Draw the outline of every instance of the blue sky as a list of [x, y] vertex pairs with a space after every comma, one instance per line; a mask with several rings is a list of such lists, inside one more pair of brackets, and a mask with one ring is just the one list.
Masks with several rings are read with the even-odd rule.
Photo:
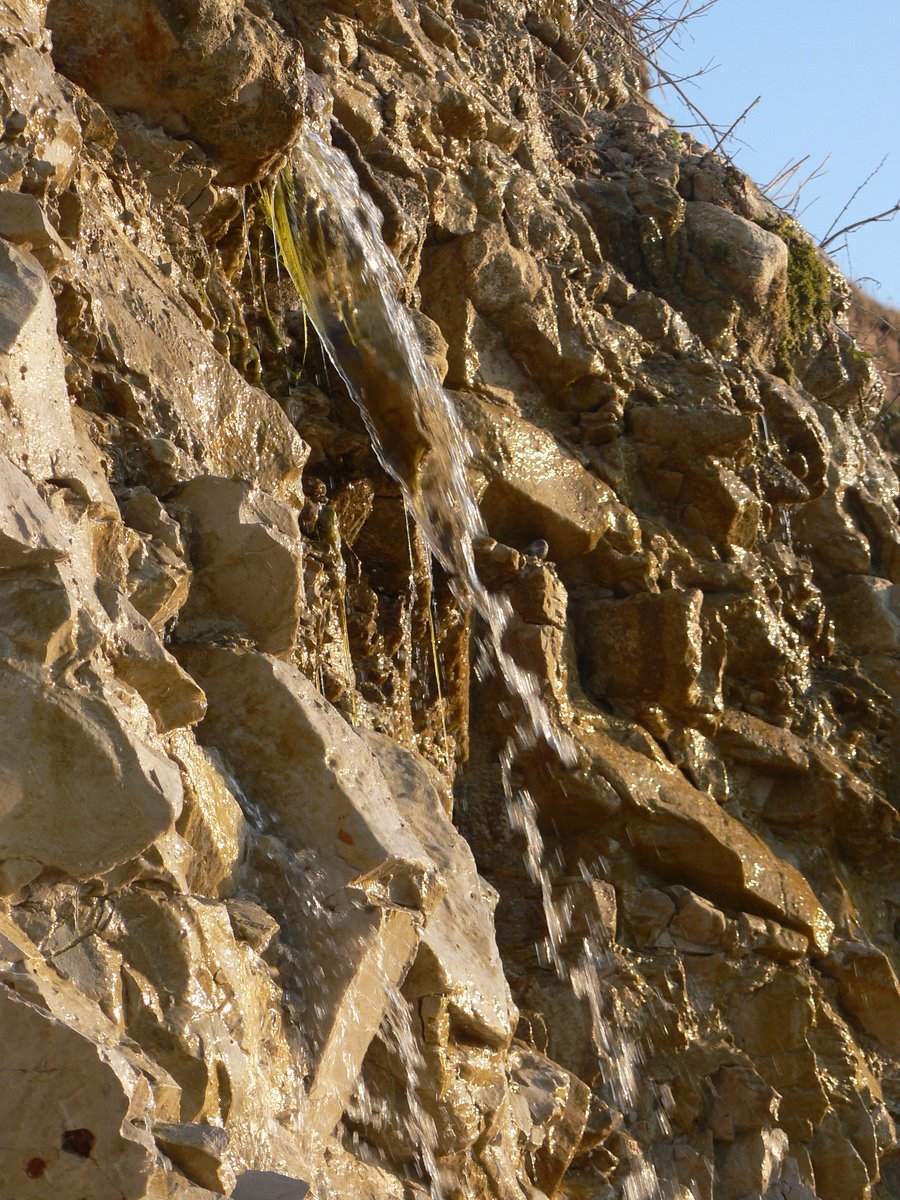
[[[900, 199], [900, 2], [895, 0], [719, 0], [712, 9], [690, 21], [677, 44], [670, 40], [659, 62], [673, 77], [685, 76], [712, 62], [714, 68], [693, 83], [681, 85], [712, 123], [727, 128], [759, 94], [762, 98], [738, 128], [728, 150], [739, 166], [759, 183], [768, 183], [788, 161], [810, 155], [795, 180], [795, 185], [830, 155], [822, 176], [806, 185], [799, 202], [800, 220], [820, 240], [856, 188], [887, 154], [884, 166], [840, 220], [838, 227], [889, 208]], [[846, 252], [830, 248], [844, 272], [884, 302], [900, 306], [900, 214], [892, 222], [870, 226], [848, 236]], [[662, 109], [680, 125], [696, 121], [670, 89], [653, 97]], [[707, 130], [690, 130], [707, 145], [714, 141]]]

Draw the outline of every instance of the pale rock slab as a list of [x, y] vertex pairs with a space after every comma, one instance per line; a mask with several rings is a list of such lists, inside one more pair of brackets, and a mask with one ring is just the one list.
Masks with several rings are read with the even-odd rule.
[[35, 197], [26, 193], [19, 193], [3, 190], [0, 194], [0, 236], [26, 250], [30, 250], [43, 267], [49, 276], [53, 276], [59, 269], [63, 261], [69, 256], [69, 252], [48, 220], [45, 212]]
[[38, 566], [64, 559], [68, 553], [65, 534], [53, 513], [29, 478], [16, 466], [4, 456], [0, 456], [0, 569], [14, 569], [25, 566]]
[[321, 894], [309, 901], [302, 936], [293, 939], [308, 965], [304, 968], [316, 982], [316, 1016], [308, 1032], [311, 1045], [310, 1123], [322, 1136], [329, 1134], [346, 1106], [366, 1051], [381, 1023], [391, 990], [401, 983], [415, 955], [423, 927], [443, 894], [444, 883], [413, 829], [398, 812], [376, 756], [294, 666], [257, 653], [200, 645], [179, 647], [179, 658], [206, 690], [210, 711], [198, 731], [201, 741], [218, 749], [232, 766], [249, 802], [259, 809], [259, 819], [293, 849], [311, 853], [321, 874]]
[[228, 1160], [230, 1139], [226, 1130], [220, 1127], [195, 1123], [157, 1123], [152, 1130], [157, 1145], [188, 1178], [200, 1186], [222, 1193], [229, 1193], [236, 1181], [236, 1175]]
[[179, 618], [178, 635], [182, 641], [200, 640], [229, 632], [251, 637], [265, 653], [289, 656], [296, 640], [304, 603], [302, 550], [296, 510], [241, 482], [207, 476], [194, 479], [177, 494], [177, 502], [191, 513], [190, 555], [194, 574], [189, 596]]
[[748, 1197], [764, 1194], [779, 1175], [789, 1147], [789, 1139], [784, 1130], [771, 1128], [737, 1135], [733, 1142], [723, 1145], [717, 1154], [717, 1195], [721, 1195], [724, 1200], [744, 1200]]
[[309, 1194], [309, 1185], [303, 1181], [270, 1171], [246, 1171], [239, 1176], [235, 1187], [231, 1194], [232, 1200], [302, 1200]]
[[236, 939], [225, 904], [201, 897], [165, 894], [158, 888], [140, 888], [123, 895], [117, 906], [118, 919], [107, 937], [122, 956], [127, 1035], [154, 1061], [161, 1063], [181, 1087], [180, 1111], [173, 1117], [159, 1115], [168, 1123], [221, 1125], [230, 1138], [231, 1162], [255, 1162], [269, 1154], [280, 1129], [275, 1114], [296, 1112], [302, 1100], [303, 1056], [291, 1052], [284, 1027], [282, 994], [267, 967], [248, 943]]
[[508, 988], [493, 931], [493, 916], [497, 895], [479, 876], [469, 847], [454, 827], [424, 761], [384, 735], [367, 731], [361, 736], [376, 755], [399, 812], [410, 825], [449, 886], [430, 917], [414, 963], [404, 983], [403, 994], [413, 1002], [425, 996], [447, 997], [451, 1025], [465, 1037], [473, 1037], [500, 1048], [510, 1043], [517, 1014]]
[[175, 766], [162, 751], [134, 734], [129, 716], [113, 693], [91, 694], [52, 684], [51, 679], [0, 663], [0, 707], [5, 715], [0, 730], [0, 850], [3, 859], [26, 858], [80, 878], [91, 878], [139, 854], [172, 825], [182, 808], [182, 784]]
[[183, 807], [176, 824], [177, 831], [194, 852], [187, 874], [187, 886], [192, 893], [216, 899], [231, 895], [237, 886], [246, 846], [247, 822], [222, 765], [215, 755], [198, 745], [192, 734], [184, 729], [172, 733], [167, 740], [167, 752], [181, 770], [184, 793]]
[[74, 424], [65, 378], [63, 355], [56, 331], [56, 307], [46, 274], [35, 259], [0, 239], [0, 383], [5, 399], [0, 411], [0, 432], [6, 454], [34, 480], [77, 478], [87, 494], [93, 496], [97, 490], [81, 448], [81, 439]]
[[198, 730], [199, 741], [220, 751], [233, 767], [249, 799], [259, 806], [275, 832], [293, 847], [313, 850], [337, 886], [357, 885], [375, 903], [378, 899], [430, 914], [442, 891], [438, 874], [410, 824], [398, 812], [377, 759], [363, 741], [295, 666], [264, 655], [213, 645], [177, 646], [178, 659], [205, 689], [210, 709]]
[[140, 614], [123, 595], [117, 593], [109, 603], [111, 617], [115, 618], [114, 632], [106, 638], [106, 652], [118, 677], [138, 692], [152, 714], [159, 734], [194, 724], [202, 719], [206, 711], [206, 701], [202, 690], [180, 666], [175, 658], [166, 650], [149, 621]]
[[132, 392], [130, 403], [139, 419], [140, 451], [156, 490], [162, 494], [202, 473], [250, 482], [277, 498], [289, 500], [300, 496], [300, 477], [309, 452], [276, 400], [249, 384], [213, 346], [197, 316], [155, 264], [110, 223], [100, 204], [88, 213], [96, 240], [95, 252], [79, 268], [77, 284], [92, 296], [92, 331], [102, 343], [125, 387]]
[[130, 1121], [132, 1103], [140, 1080], [114, 1048], [91, 1040], [63, 1021], [2, 987], [0, 991], [0, 1019], [3, 1029], [0, 1064], [6, 1084], [0, 1096], [0, 1170], [5, 1186], [15, 1186], [16, 1194], [40, 1200], [57, 1200], [61, 1196], [91, 1195], [92, 1200], [137, 1200], [144, 1195], [153, 1159], [152, 1143], [145, 1130]]
[[44, 5], [33, 0], [5, 0], [0, 16], [0, 106], [5, 114], [16, 115], [21, 130], [13, 145], [6, 145], [0, 158], [0, 185], [15, 189], [24, 184], [34, 191], [55, 188], [61, 191], [71, 183], [81, 145], [81, 130], [73, 108], [56, 75], [43, 28]]
[[831, 952], [821, 963], [822, 969], [836, 981], [841, 1002], [859, 1028], [893, 1052], [900, 1053], [900, 984], [891, 961], [883, 951], [873, 945], [847, 939], [835, 939]]

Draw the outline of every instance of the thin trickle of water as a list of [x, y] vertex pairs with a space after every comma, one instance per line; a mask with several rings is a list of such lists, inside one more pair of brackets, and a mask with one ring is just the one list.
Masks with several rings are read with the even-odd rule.
[[[514, 765], [521, 753], [541, 742], [550, 747], [562, 769], [577, 763], [574, 741], [554, 720], [533, 674], [521, 667], [503, 645], [514, 613], [508, 597], [487, 591], [476, 571], [476, 546], [489, 537], [466, 474], [472, 451], [470, 440], [436, 372], [423, 353], [412, 318], [399, 299], [403, 284], [400, 268], [382, 238], [378, 212], [363, 192], [347, 158], [311, 132], [292, 152], [291, 174], [278, 185], [271, 211], [277, 237], [282, 240], [282, 256], [325, 349], [358, 404], [382, 465], [398, 481], [408, 507], [462, 600], [472, 604], [488, 630], [475, 670], [497, 670], [525, 711], [500, 760], [511, 823], [524, 837], [528, 873], [541, 892], [547, 929], [547, 953], [556, 970], [590, 1008], [598, 1051], [614, 1066], [610, 1087], [620, 1109], [634, 1109], [638, 1086], [638, 1054], [630, 1040], [615, 1039], [604, 1010], [601, 977], [611, 955], [599, 932], [587, 934], [573, 963], [570, 939], [572, 912], [554, 893], [558, 868], [551, 860], [539, 828], [534, 798], [514, 783]], [[662, 1194], [651, 1166], [642, 1166], [620, 1185], [626, 1200], [652, 1200]], [[421, 1166], [437, 1187], [439, 1174], [420, 1107], [414, 1105], [424, 1148]], [[419, 1073], [410, 1058], [411, 1090]], [[401, 1036], [401, 1053], [410, 1056], [409, 1045]]]
[[401, 269], [382, 238], [378, 210], [362, 192], [348, 159], [311, 132], [292, 152], [293, 185], [276, 196], [275, 221], [286, 220], [299, 258], [292, 271], [312, 322], [333, 363], [359, 405], [380, 461], [401, 486], [407, 505], [462, 597], [472, 603], [487, 625], [492, 657], [510, 688], [527, 708], [530, 733], [551, 745], [563, 763], [572, 764], [576, 758], [571, 740], [554, 725], [542, 700], [535, 677], [520, 667], [502, 645], [513, 614], [508, 598], [487, 591], [475, 568], [475, 546], [489, 537], [467, 476], [471, 442], [431, 363], [425, 357], [412, 319], [398, 298], [402, 284]]
[[444, 1200], [448, 1194], [443, 1173], [434, 1150], [438, 1143], [438, 1133], [433, 1116], [427, 1111], [419, 1096], [427, 1091], [428, 1068], [419, 1047], [413, 1025], [413, 1012], [398, 989], [391, 988], [379, 1035], [389, 1060], [394, 1065], [402, 1094], [401, 1098], [376, 1096], [361, 1076], [347, 1115], [351, 1122], [370, 1131], [385, 1129], [399, 1135], [405, 1146], [414, 1147], [414, 1173], [428, 1182], [430, 1200]]

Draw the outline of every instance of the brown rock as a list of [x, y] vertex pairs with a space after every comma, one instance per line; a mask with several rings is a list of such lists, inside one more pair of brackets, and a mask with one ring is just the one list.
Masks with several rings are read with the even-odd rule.
[[751, 1068], [737, 1065], [730, 1065], [719, 1068], [708, 1080], [714, 1097], [710, 1123], [716, 1141], [733, 1142], [736, 1135], [762, 1130], [772, 1125], [778, 1117], [779, 1094], [771, 1087]]
[[173, 824], [182, 806], [182, 787], [176, 768], [160, 749], [135, 736], [125, 710], [112, 693], [93, 695], [76, 692], [35, 675], [0, 665], [0, 705], [5, 716], [0, 728], [0, 838], [3, 858], [27, 857], [79, 878], [90, 878], [140, 853]]
[[659, 593], [645, 593], [618, 600], [593, 601], [581, 608], [577, 637], [587, 687], [594, 693], [611, 701], [618, 706], [657, 705], [679, 714], [690, 714], [704, 701], [699, 681], [702, 666], [703, 635], [700, 621], [702, 595], [699, 591], [671, 588]]
[[740, 1134], [731, 1142], [720, 1147], [717, 1153], [717, 1194], [725, 1200], [744, 1200], [752, 1196], [761, 1196], [779, 1176], [789, 1144], [788, 1135], [781, 1129], [766, 1129], [761, 1131]]
[[177, 494], [177, 500], [191, 515], [190, 555], [194, 573], [190, 594], [179, 618], [178, 635], [182, 641], [202, 640], [225, 634], [250, 636], [264, 652], [288, 656], [294, 647], [304, 603], [301, 542], [296, 511], [267, 495], [233, 480], [207, 476], [194, 479]]
[[594, 733], [589, 742], [595, 768], [609, 780], [630, 807], [626, 827], [640, 857], [651, 867], [720, 903], [771, 917], [808, 935], [818, 951], [827, 951], [834, 925], [799, 871], [776, 856], [763, 842], [723, 810], [711, 798], [689, 786], [677, 772], [664, 769], [600, 733]]
[[62, 71], [104, 104], [138, 113], [151, 125], [160, 125], [177, 136], [190, 136], [208, 148], [221, 167], [220, 182], [240, 185], [258, 178], [295, 140], [301, 126], [305, 88], [301, 45], [286, 38], [272, 23], [245, 9], [237, 0], [190, 0], [173, 20], [165, 6], [152, 0], [134, 0], [127, 5], [108, 5], [102, 0], [76, 4], [70, 0], [51, 0], [47, 18], [53, 37], [54, 56]]
[[900, 1053], [900, 984], [890, 961], [884, 953], [873, 945], [839, 938], [833, 944], [831, 953], [821, 961], [821, 968], [837, 982], [841, 1003], [850, 1014], [856, 1025], [893, 1052]]
[[548, 542], [550, 559], [558, 563], [590, 552], [610, 527], [620, 506], [610, 488], [591, 475], [577, 460], [563, 450], [550, 434], [525, 420], [473, 396], [459, 394], [459, 400], [469, 426], [475, 431], [488, 484], [480, 505], [491, 534], [500, 542], [525, 548], [539, 538]]

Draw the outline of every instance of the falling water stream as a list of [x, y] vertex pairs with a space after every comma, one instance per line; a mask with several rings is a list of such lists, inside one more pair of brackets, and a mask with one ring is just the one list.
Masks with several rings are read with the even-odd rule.
[[[496, 669], [525, 712], [500, 759], [511, 823], [524, 837], [528, 872], [541, 893], [548, 933], [547, 950], [557, 972], [590, 1007], [596, 1045], [616, 1066], [609, 1082], [616, 1105], [626, 1112], [634, 1107], [636, 1046], [615, 1043], [604, 1009], [599, 972], [609, 953], [599, 932], [588, 933], [574, 968], [564, 950], [571, 924], [571, 909], [554, 895], [555, 870], [540, 833], [535, 802], [513, 779], [513, 765], [520, 753], [541, 742], [549, 747], [562, 770], [576, 764], [575, 743], [553, 720], [534, 675], [520, 666], [503, 644], [514, 612], [507, 596], [487, 591], [476, 570], [476, 547], [489, 537], [467, 476], [471, 443], [432, 364], [425, 357], [413, 321], [400, 299], [403, 281], [399, 266], [382, 238], [380, 217], [345, 156], [310, 131], [294, 150], [289, 171], [283, 174], [271, 198], [271, 215], [282, 258], [326, 351], [359, 406], [381, 463], [400, 485], [406, 503], [462, 601], [473, 606], [486, 626], [478, 670]], [[650, 1168], [636, 1170], [621, 1186], [626, 1200], [654, 1200], [662, 1195], [654, 1171]], [[417, 1112], [412, 1037], [394, 1012], [388, 1033], [410, 1065], [409, 1109]], [[421, 1160], [436, 1200], [444, 1196], [433, 1154], [426, 1148]], [[419, 1137], [427, 1137], [427, 1119], [418, 1119]]]

